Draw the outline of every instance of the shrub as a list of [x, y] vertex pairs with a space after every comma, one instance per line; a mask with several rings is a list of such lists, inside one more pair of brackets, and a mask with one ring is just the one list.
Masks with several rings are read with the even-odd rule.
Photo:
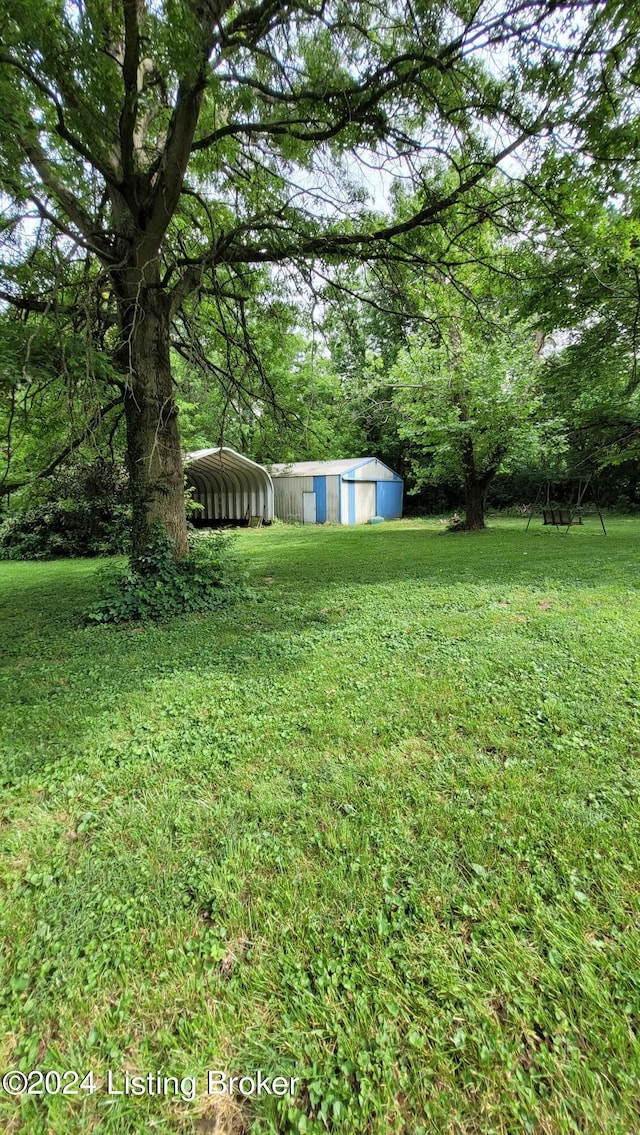
[[0, 559], [43, 559], [121, 554], [129, 549], [130, 510], [127, 500], [128, 489], [123, 470], [107, 462], [99, 460], [88, 465], [73, 466], [60, 474], [46, 486], [47, 499], [37, 503], [16, 515], [8, 518], [0, 526]]
[[78, 557], [119, 554], [126, 551], [130, 518], [127, 506], [119, 506], [114, 509], [96, 511], [84, 502], [60, 501], [34, 507], [19, 515], [6, 519], [0, 527], [0, 559], [16, 560], [23, 559], [43, 560], [64, 557]]
[[174, 561], [172, 554], [172, 542], [163, 529], [157, 528], [144, 554], [131, 558], [127, 565], [104, 568], [101, 573], [102, 593], [99, 604], [87, 613], [89, 623], [116, 623], [165, 619], [181, 614], [215, 609], [248, 594], [233, 547], [233, 535], [216, 531], [206, 536], [192, 537], [189, 555], [184, 560]]

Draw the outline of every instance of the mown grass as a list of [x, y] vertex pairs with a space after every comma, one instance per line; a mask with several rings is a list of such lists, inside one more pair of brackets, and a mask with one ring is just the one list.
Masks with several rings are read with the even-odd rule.
[[[635, 1133], [640, 1131], [640, 940], [638, 913], [640, 693], [638, 646], [640, 521], [616, 520], [604, 540], [595, 522], [566, 536], [505, 521], [479, 537], [447, 536], [420, 520], [356, 529], [273, 528], [241, 534], [257, 597], [222, 615], [180, 619], [163, 626], [118, 630], [82, 627], [79, 614], [95, 594], [95, 563], [0, 564], [2, 767], [2, 1066], [95, 1072], [98, 1091], [73, 1097], [0, 1098], [0, 1122], [8, 1132], [61, 1135], [84, 1132], [317, 1133], [356, 1135]], [[205, 1094], [207, 1068], [248, 1074], [256, 1069], [300, 1080], [293, 1098], [220, 1101]], [[107, 1070], [198, 1077], [198, 1099], [109, 1096]]]

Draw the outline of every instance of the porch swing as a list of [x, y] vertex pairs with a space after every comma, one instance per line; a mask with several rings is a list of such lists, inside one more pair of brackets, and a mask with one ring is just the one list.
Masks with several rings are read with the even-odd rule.
[[[560, 481], [548, 480], [540, 484], [534, 503], [530, 509], [525, 532], [527, 531], [534, 515], [541, 510], [544, 526], [554, 526], [558, 531], [564, 527], [566, 536], [571, 526], [582, 525], [585, 514], [585, 500], [592, 499], [605, 536], [606, 530], [599, 503], [596, 486], [591, 476], [584, 478], [566, 478]], [[554, 491], [562, 485], [568, 485], [576, 487], [568, 502], [560, 499], [562, 494], [553, 495]], [[541, 507], [539, 503], [546, 486], [546, 501]]]

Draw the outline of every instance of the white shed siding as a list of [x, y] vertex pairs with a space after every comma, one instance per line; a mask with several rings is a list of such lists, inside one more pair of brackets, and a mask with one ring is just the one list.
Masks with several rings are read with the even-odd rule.
[[326, 521], [335, 523], [339, 522], [340, 516], [340, 476], [326, 476]]
[[398, 477], [393, 471], [377, 459], [372, 460], [354, 470], [347, 476], [356, 480], [393, 480]]
[[366, 523], [369, 519], [375, 515], [376, 507], [376, 502], [375, 481], [357, 482], [355, 485], [355, 524]]
[[340, 521], [342, 525], [349, 525], [348, 488], [348, 484], [346, 481], [342, 481], [340, 487], [340, 500], [341, 504]]
[[292, 477], [276, 476], [274, 480], [274, 498], [275, 516], [284, 521], [297, 521], [302, 522], [303, 517], [302, 510], [302, 492], [313, 492], [313, 476], [301, 477]]

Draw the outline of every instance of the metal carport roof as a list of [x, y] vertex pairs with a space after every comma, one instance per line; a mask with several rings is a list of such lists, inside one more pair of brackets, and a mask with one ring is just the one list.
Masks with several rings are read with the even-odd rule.
[[251, 516], [259, 516], [266, 521], [273, 521], [273, 485], [270, 475], [264, 467], [228, 447], [217, 447], [186, 453], [184, 459], [186, 479], [195, 487], [197, 500], [205, 506], [204, 519], [247, 519]]

